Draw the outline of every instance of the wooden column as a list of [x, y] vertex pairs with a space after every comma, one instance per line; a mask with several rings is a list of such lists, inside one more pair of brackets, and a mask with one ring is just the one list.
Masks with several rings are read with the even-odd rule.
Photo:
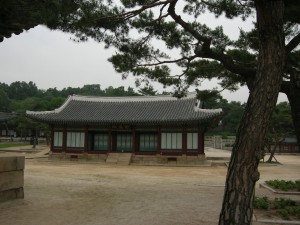
[[111, 128], [109, 131], [109, 149], [108, 149], [110, 153], [112, 151], [113, 145], [113, 133]]
[[188, 129], [184, 128], [182, 130], [182, 154], [187, 154], [187, 130]]
[[160, 154], [161, 152], [161, 130], [160, 126], [158, 126], [157, 131], [157, 153]]
[[50, 151], [53, 151], [54, 143], [54, 128], [52, 124], [51, 128], [50, 141]]
[[198, 154], [205, 154], [204, 151], [204, 133], [203, 129], [199, 128], [198, 131]]
[[63, 129], [63, 152], [66, 152], [67, 144], [67, 130], [65, 126]]
[[88, 127], [85, 127], [84, 134], [85, 132], [84, 143], [84, 152], [87, 152], [88, 150]]
[[132, 129], [132, 152], [135, 153], [137, 149], [136, 146], [137, 148], [137, 140], [136, 131], [134, 127]]

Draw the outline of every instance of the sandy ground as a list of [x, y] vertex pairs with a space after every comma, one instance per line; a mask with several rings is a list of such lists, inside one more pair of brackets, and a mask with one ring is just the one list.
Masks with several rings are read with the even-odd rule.
[[[223, 166], [203, 167], [165, 167], [143, 166], [112, 166], [101, 164], [89, 164], [73, 162], [51, 162], [33, 157], [27, 157], [33, 159], [26, 159], [25, 180], [25, 199], [11, 201], [0, 204], [0, 225], [123, 225], [170, 225], [217, 224], [219, 214], [221, 206], [227, 167]], [[300, 156], [291, 156], [281, 155], [276, 158], [283, 164], [276, 166], [260, 166], [261, 178], [259, 182], [270, 179], [300, 179]], [[210, 149], [206, 151], [207, 156], [229, 156], [228, 153]], [[256, 195], [273, 195], [267, 190], [257, 187]]]

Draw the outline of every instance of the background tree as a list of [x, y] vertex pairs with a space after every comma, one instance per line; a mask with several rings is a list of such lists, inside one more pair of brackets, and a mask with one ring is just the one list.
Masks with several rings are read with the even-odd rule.
[[282, 102], [278, 104], [277, 105], [272, 115], [266, 139], [266, 146], [270, 155], [266, 162], [271, 163], [276, 151], [278, 146], [284, 141], [286, 137], [289, 137], [295, 135], [295, 132], [292, 119], [291, 112], [291, 108], [288, 102]]
[[8, 112], [9, 110], [10, 100], [6, 92], [0, 88], [0, 112]]
[[80, 92], [82, 95], [91, 96], [103, 96], [105, 93], [105, 91], [101, 90], [100, 85], [101, 84], [92, 84], [90, 85], [84, 85]]
[[17, 81], [15, 82], [14, 82], [9, 85], [8, 93], [9, 98], [19, 100], [23, 100], [28, 97], [38, 96], [38, 89], [35, 84], [36, 83], [31, 82], [27, 83], [23, 81], [22, 82], [18, 81]]
[[240, 122], [242, 118], [243, 112], [244, 114], [245, 105], [235, 101], [229, 102], [221, 96], [219, 92], [213, 91], [202, 91], [197, 93], [202, 102], [202, 106], [203, 108], [212, 109], [220, 108], [223, 110], [224, 114], [222, 118], [221, 124], [217, 127], [209, 131], [207, 134], [213, 135], [217, 135], [218, 134], [224, 136], [230, 135], [235, 136], [237, 133]]
[[129, 87], [128, 87], [126, 91], [125, 88], [123, 86], [117, 87], [119, 88], [114, 88], [111, 86], [109, 86], [109, 87], [105, 89], [105, 96], [136, 96], [139, 94], [135, 93], [135, 92], [133, 88]]
[[158, 92], [156, 91], [152, 85], [147, 85], [143, 87], [138, 90], [138, 93], [142, 95], [150, 96], [154, 96], [157, 95]]

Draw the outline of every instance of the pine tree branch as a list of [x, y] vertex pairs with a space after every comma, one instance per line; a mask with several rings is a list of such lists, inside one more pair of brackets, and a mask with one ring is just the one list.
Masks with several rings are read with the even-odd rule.
[[171, 60], [160, 61], [160, 60], [156, 58], [154, 59], [159, 62], [155, 63], [153, 63], [141, 64], [137, 65], [137, 67], [143, 67], [156, 66], [164, 64], [169, 64], [176, 63], [186, 60], [189, 62], [190, 62], [194, 59], [198, 57], [196, 56], [192, 56], [190, 57], [183, 57], [179, 59]]
[[289, 81], [282, 81], [281, 87], [280, 88], [280, 92], [285, 93], [287, 95], [290, 91], [292, 87], [292, 83]]
[[196, 55], [199, 57], [212, 59], [222, 62], [226, 69], [227, 69], [233, 73], [236, 73], [242, 76], [247, 79], [250, 78], [254, 77], [256, 72], [256, 69], [250, 68], [243, 64], [239, 64], [235, 63], [231, 57], [223, 53], [214, 51], [210, 48], [211, 42], [211, 38], [209, 37], [204, 36], [199, 33], [189, 24], [183, 20], [180, 16], [176, 14], [175, 9], [175, 8], [177, 1], [172, 1], [169, 6], [168, 11], [171, 17], [173, 18], [175, 22], [181, 26], [185, 31], [189, 33], [197, 40], [201, 43], [195, 51]]
[[293, 38], [286, 46], [286, 54], [291, 52], [293, 50], [299, 45], [300, 41], [300, 33], [299, 33], [294, 37]]
[[125, 21], [137, 16], [138, 15], [142, 13], [144, 11], [148, 9], [163, 5], [163, 8], [169, 3], [175, 0], [167, 0], [165, 1], [154, 1], [151, 3], [146, 5], [142, 5], [141, 7], [135, 10], [129, 11], [122, 14], [114, 15], [110, 16], [106, 16], [98, 18], [97, 17], [97, 21], [105, 20], [109, 20], [117, 22]]

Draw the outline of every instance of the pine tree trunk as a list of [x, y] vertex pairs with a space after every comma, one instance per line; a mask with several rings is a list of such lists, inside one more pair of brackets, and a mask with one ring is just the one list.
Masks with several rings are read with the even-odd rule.
[[258, 165], [262, 154], [265, 136], [270, 118], [275, 107], [282, 79], [285, 50], [284, 47], [283, 22], [283, 12], [284, 6], [282, 0], [257, 0], [255, 4], [257, 15], [257, 21], [259, 36], [259, 53], [257, 73], [254, 81], [254, 85], [248, 100], [233, 150], [227, 174], [225, 191], [222, 208], [219, 220], [219, 225], [246, 225], [251, 224], [252, 220], [253, 209], [252, 205], [256, 181], [259, 179]]
[[[267, 161], [265, 162], [267, 163], [271, 163], [273, 158], [274, 158], [275, 153], [277, 149], [277, 145], [278, 146], [283, 142], [284, 138], [280, 139], [282, 140], [276, 140], [275, 143], [275, 147], [274, 145], [273, 149], [270, 150], [270, 155]], [[277, 161], [276, 158], [275, 160]]]
[[[298, 142], [299, 146], [300, 144], [300, 105], [299, 101], [300, 97], [300, 84], [298, 88], [297, 84], [293, 84], [291, 85], [290, 86], [289, 91], [286, 93], [291, 107], [293, 122], [295, 129], [296, 135]], [[298, 81], [299, 83], [300, 83], [300, 81]]]

